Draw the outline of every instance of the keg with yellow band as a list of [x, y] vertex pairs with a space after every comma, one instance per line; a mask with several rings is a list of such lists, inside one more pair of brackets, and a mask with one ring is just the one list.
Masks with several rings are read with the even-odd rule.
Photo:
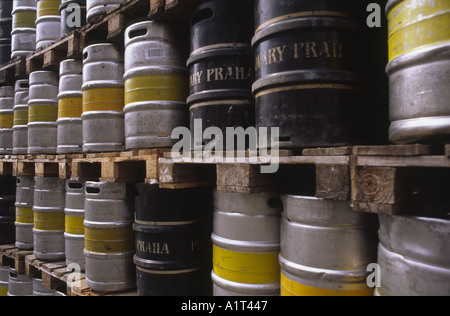
[[65, 225], [65, 216], [64, 212], [38, 212], [34, 211], [34, 229], [38, 230], [47, 231], [64, 231]]
[[84, 217], [80, 216], [72, 216], [66, 215], [65, 218], [65, 232], [70, 234], [79, 235], [84, 235], [84, 230], [85, 230], [83, 222], [84, 221]]
[[50, 0], [39, 0], [37, 3], [37, 18], [49, 15], [60, 15], [59, 9], [60, 1]]
[[135, 250], [135, 234], [131, 226], [110, 228], [92, 228], [85, 224], [85, 247], [86, 251], [96, 253], [109, 253], [132, 252]]
[[25, 107], [18, 109], [14, 110], [14, 126], [23, 126], [28, 124], [28, 108], [26, 105]]
[[14, 29], [25, 28], [32, 28], [32, 29], [36, 28], [35, 21], [37, 16], [36, 15], [36, 10], [30, 8], [26, 9], [20, 8], [22, 9], [16, 10], [14, 11], [13, 18], [13, 31]]
[[16, 222], [26, 224], [33, 224], [34, 222], [34, 212], [32, 208], [18, 207], [16, 207]]
[[81, 118], [81, 117], [83, 110], [83, 101], [82, 97], [75, 97], [71, 98], [60, 98], [58, 101], [58, 119], [65, 118]]
[[11, 110], [0, 110], [0, 129], [10, 129], [13, 127], [14, 123], [14, 112]]
[[249, 284], [266, 284], [279, 283], [280, 274], [280, 270], [278, 262], [278, 252], [274, 253], [251, 253], [239, 252], [223, 249], [213, 244], [213, 268], [216, 275], [224, 279], [235, 282]]
[[7, 286], [0, 286], [0, 297], [5, 297], [7, 296], [8, 288]]
[[401, 55], [412, 51], [416, 49], [433, 45], [437, 45], [450, 42], [450, 0], [435, 0], [431, 1], [427, 0], [392, 0], [388, 3], [387, 10], [387, 15], [389, 27], [389, 61]]
[[123, 111], [124, 105], [124, 88], [100, 88], [90, 89], [83, 91], [83, 113], [94, 111]]
[[57, 103], [53, 104], [49, 103], [50, 104], [30, 104], [29, 107], [28, 116], [28, 120], [30, 123], [33, 122], [55, 122], [57, 121], [58, 111], [58, 107]]

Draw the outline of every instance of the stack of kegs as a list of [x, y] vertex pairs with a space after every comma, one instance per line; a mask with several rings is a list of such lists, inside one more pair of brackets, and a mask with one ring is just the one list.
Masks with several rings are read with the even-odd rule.
[[0, 65], [4, 64], [10, 60], [11, 52], [11, 42], [12, 20], [12, 14], [11, 16], [12, 8], [12, 1], [1, 1], [0, 4]]
[[14, 59], [19, 56], [26, 56], [35, 52], [36, 48], [36, 0], [14, 0], [13, 5], [12, 17], [13, 19], [13, 26], [11, 36], [11, 59]]
[[0, 154], [13, 154], [13, 136], [14, 114], [14, 87], [10, 86], [2, 86], [0, 89]]
[[60, 38], [61, 30], [61, 17], [59, 11], [59, 7], [61, 3], [61, 0], [37, 0], [37, 8], [36, 31], [36, 49], [46, 46], [52, 43], [57, 39]]

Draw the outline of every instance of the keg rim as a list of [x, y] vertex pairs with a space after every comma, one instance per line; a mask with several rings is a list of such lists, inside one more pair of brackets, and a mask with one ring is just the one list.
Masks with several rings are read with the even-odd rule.
[[154, 274], [171, 274], [188, 273], [201, 270], [204, 267], [200, 266], [201, 262], [199, 258], [172, 260], [156, 260], [146, 259], [138, 256], [138, 254], [134, 254], [133, 261], [136, 265], [136, 267], [140, 267], [144, 272], [150, 271]]
[[450, 135], [450, 116], [439, 116], [435, 117], [428, 117], [400, 120], [391, 122], [389, 130], [389, 137], [390, 141], [396, 144], [405, 144], [427, 140], [434, 138], [444, 137]]
[[186, 103], [182, 102], [174, 101], [142, 101], [140, 102], [135, 102], [126, 104], [123, 111], [125, 114], [129, 114], [133, 112], [147, 111], [164, 110], [177, 110], [182, 112], [186, 112]]
[[123, 78], [124, 81], [138, 77], [150, 75], [187, 75], [189, 71], [185, 68], [181, 68], [174, 66], [155, 66], [151, 65], [153, 66], [148, 66], [134, 67], [125, 71]]
[[221, 288], [229, 291], [238, 292], [242, 294], [248, 294], [252, 296], [271, 295], [275, 295], [280, 293], [281, 287], [280, 283], [257, 284], [253, 284], [241, 283], [227, 280], [219, 276], [212, 270], [211, 273], [211, 278], [214, 285]]
[[236, 101], [243, 101], [248, 102], [249, 105], [253, 104], [254, 100], [252, 94], [251, 89], [218, 89], [214, 90], [207, 90], [192, 94], [188, 97], [186, 102], [190, 107], [194, 103], [198, 103], [220, 101], [229, 102]]
[[280, 242], [265, 242], [245, 241], [233, 240], [219, 236], [212, 232], [211, 239], [214, 245], [223, 249], [228, 250], [241, 252], [258, 253], [271, 253], [280, 251]]
[[247, 46], [240, 43], [230, 44], [222, 44], [223, 48], [218, 45], [213, 45], [200, 48], [193, 52], [191, 54], [189, 58], [186, 63], [188, 68], [193, 64], [201, 60], [210, 58], [221, 57], [232, 57], [237, 56], [242, 58], [249, 57], [249, 58], [253, 57], [253, 52], [251, 46]]

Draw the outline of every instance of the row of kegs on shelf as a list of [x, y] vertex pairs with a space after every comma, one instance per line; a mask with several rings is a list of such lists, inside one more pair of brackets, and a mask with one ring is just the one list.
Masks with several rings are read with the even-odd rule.
[[274, 192], [249, 194], [229, 193], [205, 188], [170, 190], [147, 184], [104, 183], [89, 181], [60, 180], [56, 178], [18, 177], [16, 201], [16, 246], [20, 249], [33, 249], [37, 258], [43, 260], [66, 260], [67, 264], [77, 264], [85, 272], [87, 285], [97, 291], [107, 292], [124, 290], [137, 286], [139, 295], [146, 296], [250, 295], [260, 296], [383, 295], [448, 295], [450, 291], [450, 265], [448, 261], [450, 224], [449, 220], [407, 216], [376, 215], [352, 211], [349, 201], [324, 200], [306, 196], [284, 195]]

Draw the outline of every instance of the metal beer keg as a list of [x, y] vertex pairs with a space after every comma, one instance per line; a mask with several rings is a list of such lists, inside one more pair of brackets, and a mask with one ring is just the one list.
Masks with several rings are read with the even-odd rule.
[[12, 268], [11, 267], [9, 275], [8, 290], [7, 296], [32, 296], [33, 294], [33, 284], [32, 279], [28, 277], [25, 275], [21, 275], [17, 274], [16, 270]]
[[36, 19], [36, 0], [14, 0], [13, 5], [12, 18], [11, 47], [11, 59], [14, 59], [19, 56], [26, 56], [33, 53], [36, 49], [36, 27], [35, 23]]
[[59, 11], [59, 7], [61, 3], [61, 0], [37, 0], [37, 6], [36, 29], [36, 47], [37, 49], [48, 45], [52, 43], [60, 37], [61, 19]]
[[10, 86], [2, 86], [0, 89], [0, 154], [13, 154], [13, 147], [12, 143], [13, 139], [13, 135], [14, 113], [13, 109], [14, 103], [14, 87]]
[[29, 90], [29, 82], [26, 78], [25, 80], [17, 80], [15, 84], [14, 111], [13, 141], [13, 154], [17, 155], [20, 154], [27, 154], [28, 150], [28, 112]]
[[106, 14], [108, 11], [112, 10], [122, 4], [126, 2], [126, 0], [86, 0], [87, 9], [86, 18], [88, 23], [92, 23], [96, 18]]
[[22, 250], [28, 250], [33, 249], [34, 245], [33, 229], [34, 225], [34, 214], [33, 210], [34, 198], [34, 187], [35, 183], [33, 177], [27, 177], [23, 176], [21, 177], [17, 177], [16, 196], [16, 218], [15, 222], [16, 232], [16, 239], [15, 243], [16, 247]]

